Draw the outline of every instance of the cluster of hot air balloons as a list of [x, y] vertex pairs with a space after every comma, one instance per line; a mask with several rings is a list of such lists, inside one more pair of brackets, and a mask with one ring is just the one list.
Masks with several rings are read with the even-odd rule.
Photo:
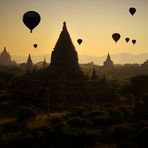
[[[26, 26], [30, 29], [30, 33], [32, 33], [32, 31], [40, 22], [41, 18], [39, 13], [34, 11], [30, 11], [26, 12], [23, 16], [23, 21]], [[32, 45], [35, 47], [33, 48], [37, 48], [38, 45], [36, 44]]]
[[[25, 25], [29, 28], [31, 33], [32, 33], [32, 31], [40, 22], [41, 18], [39, 13], [34, 11], [30, 11], [26, 12], [23, 16], [23, 21]], [[118, 41], [121, 37], [122, 36], [118, 33], [113, 33], [112, 36], [113, 40], [117, 43]], [[129, 12], [132, 14], [130, 15], [134, 15], [136, 11], [136, 8], [132, 7], [129, 9]], [[80, 45], [81, 44], [83, 40], [81, 39], [77, 39], [77, 43]], [[131, 40], [129, 38], [125, 38], [125, 40], [127, 43]], [[135, 45], [136, 41], [134, 38], [132, 41], [133, 45], [134, 43]], [[33, 48], [37, 48], [38, 45], [36, 44], [32, 45], [35, 47]]]
[[[122, 36], [118, 33], [114, 33], [113, 32], [112, 37], [116, 44], [118, 41], [121, 37]], [[127, 43], [130, 41], [130, 38], [126, 37], [125, 40]], [[132, 43], [135, 44], [136, 42], [135, 38], [134, 40], [133, 38]]]
[[[126, 39], [125, 37], [125, 41], [128, 43], [130, 40], [131, 39], [127, 37]], [[134, 39], [132, 39], [132, 43], [135, 44], [136, 42], [136, 40]]]
[[[129, 11], [133, 17], [134, 13], [135, 15], [136, 9], [137, 8], [132, 7], [130, 9], [129, 7]], [[129, 38], [125, 38], [126, 42], [128, 43], [130, 39]], [[133, 38], [132, 43], [135, 44], [136, 42], [135, 38], [134, 40]]]
[[[113, 32], [112, 37], [116, 44], [118, 41], [121, 37], [122, 36], [118, 33], [114, 33]], [[137, 8], [132, 7], [130, 9], [129, 7], [129, 11], [133, 17], [134, 13], [135, 15], [136, 9]], [[125, 40], [127, 43], [130, 41], [130, 38], [126, 37]], [[135, 38], [134, 40], [133, 38], [132, 43], [135, 44], [136, 42]]]

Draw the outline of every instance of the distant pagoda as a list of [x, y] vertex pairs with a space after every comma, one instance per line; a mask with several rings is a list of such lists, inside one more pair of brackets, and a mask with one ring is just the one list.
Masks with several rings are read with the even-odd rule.
[[108, 53], [106, 61], [104, 61], [103, 70], [107, 71], [113, 69], [114, 67], [113, 61], [112, 61], [110, 56], [109, 53]]
[[98, 76], [97, 76], [95, 68], [94, 68], [90, 78], [92, 80], [98, 80]]
[[66, 22], [64, 22], [63, 25], [63, 29], [61, 33], [53, 51], [52, 50], [51, 58], [51, 62], [48, 68], [48, 77], [50, 77], [50, 79], [56, 80], [63, 79], [63, 75], [64, 77], [64, 79], [71, 80], [80, 80], [84, 79], [84, 74], [81, 69], [78, 63], [78, 56], [69, 34], [66, 26]]
[[12, 62], [11, 57], [9, 53], [7, 51], [5, 46], [3, 52], [1, 52], [0, 57], [0, 64], [3, 65], [12, 65], [13, 64], [13, 60]]
[[26, 67], [27, 73], [32, 73], [33, 71], [33, 64], [30, 53], [27, 60]]

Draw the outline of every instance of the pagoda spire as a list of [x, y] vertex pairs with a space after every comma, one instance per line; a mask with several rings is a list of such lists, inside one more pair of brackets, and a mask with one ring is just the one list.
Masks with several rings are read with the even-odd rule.
[[27, 61], [27, 63], [32, 63], [31, 55], [29, 54]]
[[66, 22], [64, 20], [63, 25], [63, 31], [67, 31]]
[[7, 52], [6, 48], [5, 46], [3, 52]]
[[[66, 50], [70, 52], [70, 50], [75, 51], [75, 48], [73, 44], [69, 33], [66, 25], [66, 22], [63, 22], [63, 27], [58, 40], [57, 41], [55, 46], [54, 51], [61, 52], [67, 51]], [[52, 64], [52, 61], [51, 62]]]
[[108, 53], [107, 60], [111, 61], [109, 60], [111, 60], [109, 52]]
[[26, 65], [27, 71], [29, 73], [31, 73], [33, 70], [33, 63], [31, 57], [31, 55], [29, 54]]
[[44, 55], [44, 60], [42, 66], [43, 68], [47, 68], [48, 66], [47, 62], [46, 61], [46, 57]]

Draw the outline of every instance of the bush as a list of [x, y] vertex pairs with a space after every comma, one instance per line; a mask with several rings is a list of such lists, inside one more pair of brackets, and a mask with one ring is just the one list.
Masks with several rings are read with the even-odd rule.
[[18, 132], [20, 129], [19, 125], [15, 122], [17, 121], [13, 121], [9, 122], [3, 125], [1, 129], [1, 133], [4, 134], [9, 133]]
[[89, 113], [89, 118], [92, 118], [100, 116], [106, 116], [107, 114], [107, 112], [98, 110], [94, 110]]
[[34, 110], [28, 107], [23, 107], [18, 111], [17, 116], [17, 121], [21, 123], [25, 122], [34, 118], [35, 116], [35, 112], [33, 111]]
[[61, 117], [59, 117], [55, 116], [55, 117], [50, 118], [50, 123], [51, 127], [58, 130], [66, 126], [65, 123]]
[[70, 116], [74, 117], [78, 116], [81, 117], [79, 116], [84, 116], [86, 113], [87, 112], [85, 108], [81, 106], [77, 106], [79, 107], [74, 107], [69, 110], [70, 114]]
[[119, 111], [121, 111], [123, 113], [124, 119], [130, 118], [132, 115], [132, 109], [130, 108], [125, 107], [127, 106], [123, 107], [125, 106], [121, 107], [120, 106]]
[[86, 119], [78, 117], [74, 117], [68, 120], [67, 121], [68, 126], [79, 128], [87, 128], [92, 127], [93, 123], [92, 125], [92, 122]]
[[148, 127], [144, 127], [143, 129], [138, 132], [137, 138], [138, 146], [141, 148], [143, 148], [148, 147]]
[[111, 121], [113, 124], [118, 123], [119, 123], [123, 122], [124, 118], [124, 114], [120, 111], [116, 110], [111, 110], [110, 114], [109, 112], [111, 120]]
[[148, 105], [148, 93], [143, 93], [142, 95], [142, 99], [145, 104]]
[[108, 115], [104, 115], [100, 116], [97, 116], [92, 119], [94, 127], [105, 126], [110, 124], [110, 119]]

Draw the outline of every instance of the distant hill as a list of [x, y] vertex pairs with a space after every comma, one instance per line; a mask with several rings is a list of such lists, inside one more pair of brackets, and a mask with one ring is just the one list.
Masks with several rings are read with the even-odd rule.
[[[140, 55], [135, 55], [127, 53], [121, 53], [112, 55], [110, 53], [111, 58], [115, 65], [116, 64], [120, 64], [131, 63], [131, 64], [136, 63], [140, 64], [147, 60], [148, 58], [148, 53], [138, 54]], [[90, 63], [92, 60], [95, 64], [102, 65], [105, 60], [107, 56], [107, 55], [99, 57], [90, 56], [86, 55], [79, 55], [79, 63], [83, 64], [86, 63]], [[42, 61], [43, 61], [44, 57], [45, 56], [46, 56], [46, 60], [49, 64], [50, 60], [50, 55], [48, 54], [44, 55], [38, 56], [32, 56], [32, 59], [34, 63], [36, 63]], [[12, 55], [12, 59], [13, 59], [18, 63], [23, 63], [27, 61], [27, 57], [21, 56]]]

